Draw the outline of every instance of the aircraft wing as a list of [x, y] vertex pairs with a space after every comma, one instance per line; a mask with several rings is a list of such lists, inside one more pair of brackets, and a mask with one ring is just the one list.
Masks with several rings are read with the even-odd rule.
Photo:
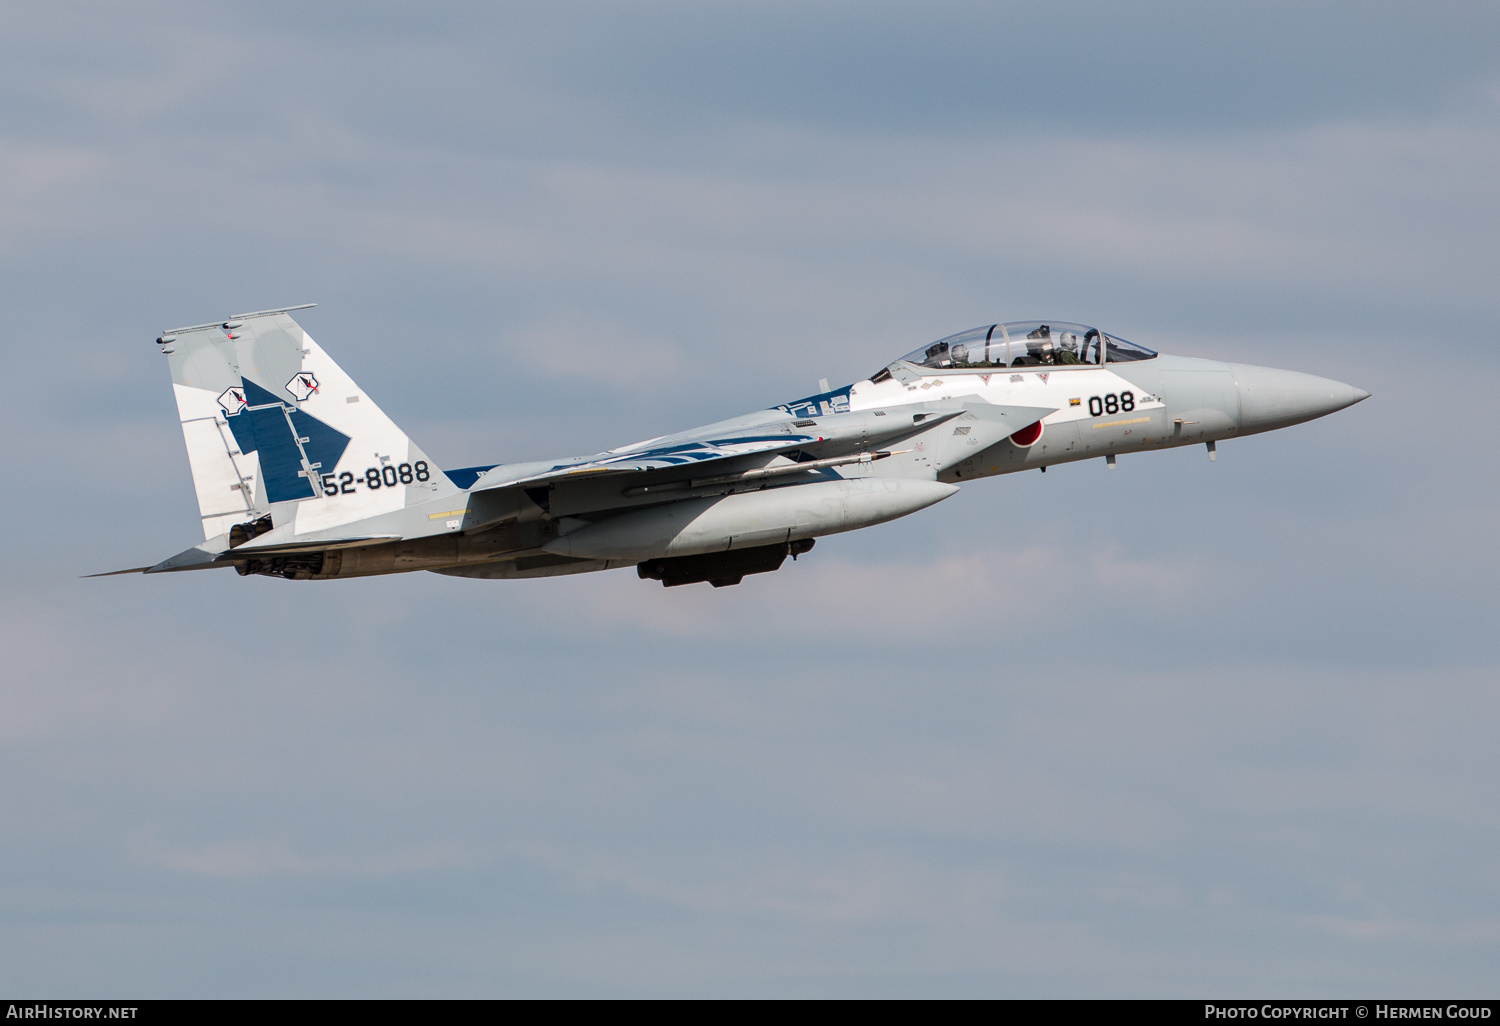
[[588, 475], [626, 474], [680, 467], [690, 467], [714, 461], [794, 450], [822, 441], [821, 435], [780, 433], [762, 434], [734, 438], [671, 443], [635, 451], [607, 453], [583, 462], [557, 465], [547, 470], [512, 477], [486, 478], [476, 487], [476, 491], [513, 487], [536, 487]]
[[[624, 487], [619, 494], [629, 499], [693, 488], [739, 483], [793, 473], [817, 471], [851, 463], [873, 462], [894, 455], [889, 447], [967, 413], [994, 424], [996, 441], [1053, 413], [1054, 407], [997, 406], [984, 402], [946, 400], [799, 419], [783, 413], [768, 420], [765, 413], [757, 414], [755, 423], [727, 422], [681, 435], [661, 437], [580, 460], [552, 464], [536, 463], [495, 467], [473, 483], [462, 526], [467, 534], [497, 523], [551, 510], [556, 488], [567, 484], [583, 484], [597, 478], [615, 479], [636, 476], [636, 487]], [[783, 466], [771, 462], [780, 454], [793, 454], [794, 463]], [[611, 507], [589, 506], [596, 511]]]
[[[1053, 412], [1055, 408], [1001, 407], [983, 403], [948, 400], [886, 409], [797, 418], [774, 411], [763, 411], [751, 424], [728, 422], [676, 436], [665, 436], [586, 459], [551, 465], [523, 464], [508, 474], [503, 466], [483, 476], [472, 488], [476, 492], [507, 488], [535, 488], [592, 475], [617, 475], [682, 468], [690, 471], [708, 462], [808, 449], [822, 456], [832, 456], [919, 432], [972, 410], [979, 417], [1013, 424], [1016, 431]], [[769, 421], [766, 414], [779, 415]]]

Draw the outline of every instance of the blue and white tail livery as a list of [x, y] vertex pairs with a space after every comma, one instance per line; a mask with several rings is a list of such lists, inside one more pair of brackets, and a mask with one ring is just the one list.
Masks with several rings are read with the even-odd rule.
[[206, 539], [225, 535], [233, 527], [272, 513], [277, 524], [290, 521], [297, 536], [322, 531], [458, 491], [428, 457], [294, 321], [288, 309], [237, 315], [224, 322], [190, 326], [163, 333], [162, 348], [167, 355]]

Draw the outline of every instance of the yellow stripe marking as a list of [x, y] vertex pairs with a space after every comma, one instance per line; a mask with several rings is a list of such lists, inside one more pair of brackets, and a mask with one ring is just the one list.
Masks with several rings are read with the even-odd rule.
[[429, 519], [438, 519], [456, 516], [460, 516], [466, 513], [466, 509], [453, 510], [429, 514]]
[[1092, 430], [1097, 430], [1109, 427], [1149, 422], [1151, 417], [1139, 417], [1137, 418], [1111, 421], [1092, 425]]

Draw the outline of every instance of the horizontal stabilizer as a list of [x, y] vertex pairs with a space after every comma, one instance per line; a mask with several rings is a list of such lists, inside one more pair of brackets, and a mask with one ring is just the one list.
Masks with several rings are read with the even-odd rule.
[[145, 570], [149, 574], [154, 573], [175, 572], [215, 568], [230, 565], [216, 561], [218, 551], [212, 547], [215, 543], [211, 540], [183, 551]]
[[282, 542], [264, 545], [252, 541], [219, 554], [219, 561], [232, 560], [241, 557], [296, 553], [365, 547], [401, 540], [401, 535], [390, 534], [333, 539]]
[[258, 546], [252, 542], [231, 548], [217, 549], [213, 540], [191, 548], [150, 567], [118, 571], [108, 574], [88, 575], [96, 577], [118, 574], [175, 572], [226, 567], [253, 558], [326, 551], [382, 544], [400, 539], [400, 535], [384, 535], [300, 542], [287, 542]]
[[81, 575], [84, 579], [123, 575], [138, 574], [147, 572], [150, 568], [148, 567], [141, 567], [87, 575]]

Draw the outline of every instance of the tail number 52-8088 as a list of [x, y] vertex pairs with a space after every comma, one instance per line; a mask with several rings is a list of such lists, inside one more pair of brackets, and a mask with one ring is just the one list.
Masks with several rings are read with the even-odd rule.
[[322, 475], [321, 479], [324, 497], [355, 494], [359, 484], [370, 490], [429, 481], [431, 476], [427, 461], [418, 461], [414, 464], [405, 463], [368, 468], [359, 479], [351, 472]]

